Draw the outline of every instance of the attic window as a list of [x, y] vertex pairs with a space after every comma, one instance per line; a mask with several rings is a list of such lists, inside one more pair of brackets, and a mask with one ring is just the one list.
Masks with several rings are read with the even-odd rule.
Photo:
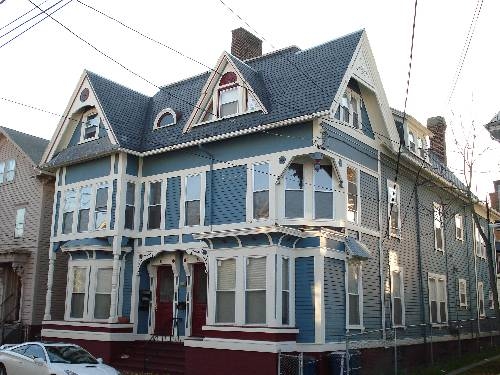
[[177, 115], [175, 111], [169, 108], [163, 110], [158, 114], [154, 123], [154, 129], [157, 129], [169, 126], [176, 124], [177, 120]]
[[219, 117], [224, 117], [239, 113], [240, 92], [239, 92], [238, 87], [232, 87], [227, 89], [219, 91]]
[[84, 142], [96, 139], [98, 138], [100, 122], [100, 118], [95, 110], [92, 110], [85, 113], [82, 117], [81, 143]]
[[235, 83], [237, 80], [237, 75], [233, 72], [228, 72], [224, 74], [223, 74], [220, 80], [219, 85], [220, 86], [229, 85], [227, 84]]

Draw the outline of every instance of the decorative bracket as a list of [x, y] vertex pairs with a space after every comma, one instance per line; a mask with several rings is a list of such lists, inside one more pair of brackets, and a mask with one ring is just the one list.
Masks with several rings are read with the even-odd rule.
[[157, 256], [161, 251], [159, 250], [154, 250], [152, 251], [147, 253], [139, 255], [137, 265], [137, 275], [141, 274], [140, 273], [140, 269], [143, 263], [150, 259], [151, 259]]
[[191, 255], [197, 256], [199, 258], [203, 260], [205, 267], [205, 272], [208, 273], [208, 253], [206, 249], [191, 248], [186, 250], [186, 254]]

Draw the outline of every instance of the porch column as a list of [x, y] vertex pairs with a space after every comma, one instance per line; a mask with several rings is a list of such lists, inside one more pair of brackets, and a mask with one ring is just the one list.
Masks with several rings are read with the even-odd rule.
[[56, 257], [56, 253], [52, 250], [52, 244], [49, 253], [49, 264], [47, 280], [47, 288], [45, 308], [44, 319], [46, 321], [51, 320], [51, 306], [52, 296], [53, 280], [54, 266]]
[[116, 323], [118, 320], [117, 304], [118, 300], [118, 290], [120, 266], [121, 240], [121, 236], [115, 236], [113, 240], [113, 264], [111, 292], [111, 296], [109, 320], [110, 323]]

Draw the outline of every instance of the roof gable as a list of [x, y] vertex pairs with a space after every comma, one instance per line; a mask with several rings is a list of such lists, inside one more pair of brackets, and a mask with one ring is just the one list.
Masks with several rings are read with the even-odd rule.
[[32, 162], [36, 166], [38, 165], [49, 142], [50, 141], [37, 137], [8, 128], [0, 127], [0, 132], [3, 134], [23, 152]]

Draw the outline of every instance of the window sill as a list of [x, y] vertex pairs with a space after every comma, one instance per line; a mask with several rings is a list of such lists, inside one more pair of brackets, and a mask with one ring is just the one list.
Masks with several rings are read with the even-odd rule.
[[431, 323], [431, 327], [434, 328], [443, 328], [448, 327], [448, 322], [443, 322], [445, 323]]
[[436, 248], [435, 249], [436, 252], [440, 252], [444, 254], [444, 249], [440, 249]]
[[215, 118], [210, 120], [194, 124], [191, 126], [195, 127], [209, 124], [228, 119], [234, 118], [236, 117], [254, 113], [257, 112], [263, 112], [262, 109], [255, 109], [257, 110], [248, 111], [240, 113], [233, 114], [228, 116]]
[[349, 330], [359, 330], [363, 331], [365, 330], [364, 325], [348, 325], [346, 329]]
[[99, 138], [98, 134], [96, 137], [80, 140], [78, 143], [78, 145], [84, 144], [95, 140], [99, 139]]

